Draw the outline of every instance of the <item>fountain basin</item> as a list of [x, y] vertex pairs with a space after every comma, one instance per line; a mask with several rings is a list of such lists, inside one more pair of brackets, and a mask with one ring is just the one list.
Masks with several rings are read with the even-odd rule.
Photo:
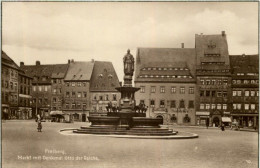
[[91, 123], [92, 126], [97, 126], [101, 125], [114, 126], [119, 124], [120, 117], [114, 116], [91, 116], [89, 117], [88, 118], [88, 119]]
[[160, 125], [164, 124], [163, 123], [163, 119], [159, 118], [153, 118], [137, 117], [132, 117], [132, 121], [133, 127], [158, 127], [159, 129]]

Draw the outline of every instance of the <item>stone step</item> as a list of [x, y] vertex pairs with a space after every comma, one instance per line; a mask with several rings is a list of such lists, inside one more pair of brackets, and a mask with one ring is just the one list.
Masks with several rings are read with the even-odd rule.
[[127, 135], [131, 135], [146, 136], [163, 136], [176, 135], [176, 133], [174, 132], [162, 133], [156, 132], [158, 133], [147, 133], [143, 132], [137, 133], [127, 132]]
[[79, 129], [76, 131], [83, 132], [116, 132], [114, 131], [119, 132], [126, 132], [126, 130], [122, 130], [108, 129], [103, 130], [105, 129]]
[[81, 129], [112, 129], [116, 130], [114, 129], [119, 130], [125, 130], [128, 128], [122, 127], [88, 127], [82, 126]]
[[106, 134], [112, 135], [110, 134], [122, 135], [126, 135], [127, 132], [125, 131], [122, 132], [118, 131], [92, 131], [94, 132], [90, 131], [81, 131], [76, 130], [72, 131], [75, 133], [88, 134], [101, 134], [108, 135]]

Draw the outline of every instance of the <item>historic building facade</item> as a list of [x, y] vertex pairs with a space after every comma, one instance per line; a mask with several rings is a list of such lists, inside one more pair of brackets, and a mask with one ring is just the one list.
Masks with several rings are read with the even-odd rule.
[[2, 115], [2, 119], [10, 119], [17, 118], [18, 106], [18, 74], [19, 68], [17, 64], [4, 52], [2, 50], [1, 57], [1, 73], [2, 71], [1, 82], [2, 86], [1, 91], [1, 98], [2, 102], [1, 107]]
[[196, 100], [196, 121], [197, 125], [205, 125], [208, 120], [210, 126], [219, 126], [222, 121], [222, 117], [230, 115], [231, 107], [230, 99], [231, 93], [231, 79], [229, 59], [228, 46], [225, 32], [224, 31], [219, 35], [197, 35], [196, 33], [195, 39], [196, 61], [196, 75], [197, 79]]
[[163, 118], [164, 124], [178, 124], [195, 125], [195, 86], [196, 82], [194, 65], [195, 59], [195, 50], [186, 48], [138, 48], [136, 58], [135, 83], [135, 87], [139, 87], [141, 89], [135, 94], [137, 106], [141, 102], [147, 106], [146, 117], [154, 117]]
[[232, 95], [231, 99], [232, 105], [232, 111], [231, 115], [234, 122], [238, 122], [240, 127], [249, 127], [253, 128], [258, 127], [259, 117], [259, 55], [234, 55], [230, 57], [230, 61], [232, 76]]
[[85, 121], [87, 120], [87, 116], [89, 116], [90, 106], [90, 80], [94, 65], [94, 61], [88, 62], [74, 62], [74, 60], [70, 60], [69, 67], [66, 75], [64, 79], [65, 86], [64, 87], [64, 93], [63, 98], [64, 96], [64, 101], [62, 110], [65, 115], [68, 115], [73, 118], [74, 121]]
[[90, 82], [90, 102], [91, 100], [90, 109], [90, 115], [105, 115], [107, 111], [106, 107], [110, 101], [112, 105], [117, 106], [119, 105], [120, 94], [115, 88], [120, 86], [118, 78], [112, 63], [110, 62], [99, 61], [95, 61], [93, 70]]
[[25, 73], [24, 71], [20, 70], [19, 71], [18, 75], [19, 79], [19, 96], [18, 101], [19, 99], [18, 105], [19, 107], [17, 117], [20, 119], [31, 119], [32, 117], [32, 107], [31, 109], [32, 101], [32, 77], [26, 74]]

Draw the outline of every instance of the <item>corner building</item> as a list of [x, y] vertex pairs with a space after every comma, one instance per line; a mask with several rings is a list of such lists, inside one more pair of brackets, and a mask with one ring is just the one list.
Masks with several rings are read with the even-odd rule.
[[184, 43], [182, 48], [138, 48], [136, 57], [135, 80], [135, 87], [142, 88], [135, 94], [137, 106], [142, 101], [148, 108], [145, 116], [154, 118], [157, 117], [163, 119], [164, 124], [176, 124], [195, 125], [195, 86], [196, 82], [194, 65], [195, 61], [195, 49], [184, 48]]

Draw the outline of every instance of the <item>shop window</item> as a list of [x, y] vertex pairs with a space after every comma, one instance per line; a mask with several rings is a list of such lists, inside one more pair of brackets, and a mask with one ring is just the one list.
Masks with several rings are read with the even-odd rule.
[[176, 108], [176, 101], [175, 100], [171, 100], [170, 108], [171, 107], [172, 108]]

